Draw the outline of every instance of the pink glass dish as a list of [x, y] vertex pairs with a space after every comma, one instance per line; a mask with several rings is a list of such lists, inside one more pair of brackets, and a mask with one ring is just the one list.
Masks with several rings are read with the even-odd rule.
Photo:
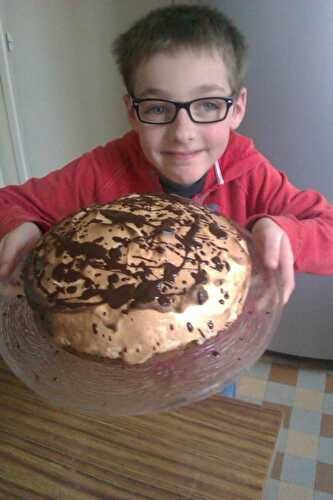
[[34, 322], [32, 312], [25, 298], [0, 298], [0, 354], [13, 372], [29, 387], [52, 405], [63, 409], [104, 416], [113, 415], [133, 415], [156, 411], [164, 411], [202, 399], [220, 391], [229, 384], [235, 382], [244, 371], [254, 364], [268, 347], [276, 330], [283, 309], [281, 287], [278, 271], [270, 271], [264, 267], [251, 239], [250, 235], [246, 234], [253, 264], [250, 287], [242, 314], [226, 331], [201, 345], [193, 344], [183, 352], [175, 352], [155, 358], [141, 365], [125, 365], [120, 362], [101, 362], [85, 359], [55, 346], [48, 337], [39, 332]]

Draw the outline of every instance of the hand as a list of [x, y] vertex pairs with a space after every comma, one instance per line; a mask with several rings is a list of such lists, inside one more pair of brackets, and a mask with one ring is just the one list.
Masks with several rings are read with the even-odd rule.
[[254, 225], [252, 229], [253, 238], [257, 247], [261, 253], [266, 266], [271, 269], [280, 269], [283, 288], [283, 304], [287, 303], [295, 287], [294, 266], [294, 257], [290, 241], [288, 235], [272, 219], [264, 217], [258, 220]]
[[5, 280], [10, 280], [10, 277], [14, 274], [15, 270], [19, 264], [32, 248], [40, 237], [42, 233], [36, 224], [27, 221], [5, 235], [0, 242], [0, 281]]

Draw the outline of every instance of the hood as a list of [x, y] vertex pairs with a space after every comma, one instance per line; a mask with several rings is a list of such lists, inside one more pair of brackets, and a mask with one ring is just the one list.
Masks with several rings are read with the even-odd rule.
[[220, 165], [223, 177], [225, 183], [232, 181], [246, 174], [260, 163], [266, 161], [264, 156], [256, 150], [253, 140], [245, 136], [235, 132], [231, 132], [228, 145], [225, 152], [219, 160]]

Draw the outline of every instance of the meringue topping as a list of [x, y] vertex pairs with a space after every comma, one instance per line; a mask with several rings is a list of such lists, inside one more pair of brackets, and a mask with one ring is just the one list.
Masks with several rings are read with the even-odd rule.
[[192, 201], [176, 195], [163, 194], [133, 194], [108, 204], [90, 206], [65, 219], [53, 227], [36, 245], [29, 258], [24, 270], [25, 293], [40, 326], [50, 334], [54, 342], [77, 352], [113, 359], [120, 358], [130, 364], [143, 363], [154, 355], [183, 347], [192, 342], [202, 343], [207, 339], [221, 333], [241, 312], [248, 288], [251, 264], [246, 242], [232, 223], [224, 217], [213, 213]]

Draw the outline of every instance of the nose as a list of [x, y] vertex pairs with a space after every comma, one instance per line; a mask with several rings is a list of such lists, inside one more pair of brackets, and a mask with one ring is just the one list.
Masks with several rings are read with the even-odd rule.
[[170, 134], [172, 135], [173, 139], [179, 142], [186, 142], [193, 139], [195, 135], [196, 124], [191, 120], [187, 110], [185, 109], [180, 109], [177, 115], [175, 120], [169, 125], [170, 129]]

